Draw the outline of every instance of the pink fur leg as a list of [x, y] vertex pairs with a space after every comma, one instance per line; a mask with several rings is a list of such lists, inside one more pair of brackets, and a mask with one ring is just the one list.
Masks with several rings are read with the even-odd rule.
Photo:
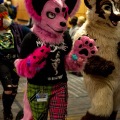
[[24, 94], [24, 101], [23, 99], [24, 107], [24, 115], [22, 119], [20, 120], [33, 120], [31, 109], [29, 103], [27, 96], [27, 89]]

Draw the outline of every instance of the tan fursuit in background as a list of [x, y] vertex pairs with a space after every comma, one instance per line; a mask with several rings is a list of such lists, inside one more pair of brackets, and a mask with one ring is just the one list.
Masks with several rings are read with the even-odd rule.
[[115, 5], [116, 3], [112, 0], [84, 0], [85, 4], [86, 5], [88, 9], [87, 13], [87, 17], [86, 21], [83, 25], [77, 32], [74, 37], [74, 41], [80, 37], [80, 36], [88, 34], [90, 38], [96, 39], [96, 44], [99, 48], [97, 54], [98, 55], [93, 56], [88, 60], [86, 65], [84, 71], [83, 75], [86, 87], [86, 88], [91, 99], [91, 108], [87, 111], [86, 115], [81, 119], [84, 120], [116, 120], [116, 116], [119, 108], [120, 108], [120, 42], [120, 22], [119, 24], [120, 18], [120, 14], [118, 10]]

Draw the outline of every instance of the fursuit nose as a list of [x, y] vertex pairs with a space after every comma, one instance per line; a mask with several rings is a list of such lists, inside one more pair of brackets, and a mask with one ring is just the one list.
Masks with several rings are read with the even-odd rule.
[[113, 14], [112, 16], [112, 20], [115, 21], [120, 21], [120, 14]]
[[118, 15], [117, 16], [117, 20], [120, 21], [120, 14]]
[[60, 22], [60, 26], [65, 27], [66, 25], [66, 23], [64, 22]]
[[111, 21], [114, 26], [118, 26], [117, 25], [120, 20], [120, 14], [113, 14], [109, 17]]

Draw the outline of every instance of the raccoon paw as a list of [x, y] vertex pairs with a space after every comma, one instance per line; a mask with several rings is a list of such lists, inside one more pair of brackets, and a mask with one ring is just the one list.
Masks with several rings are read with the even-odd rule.
[[88, 58], [96, 53], [98, 50], [95, 44], [95, 42], [92, 38], [91, 40], [88, 36], [82, 36], [82, 37], [75, 41], [73, 49], [73, 52], [75, 55], [84, 59]]
[[105, 65], [104, 63], [104, 67], [101, 71], [102, 75], [105, 77], [106, 77], [111, 74], [112, 74], [112, 73], [115, 68], [114, 63], [110, 61], [107, 61]]
[[101, 76], [106, 77], [112, 73], [115, 68], [114, 63], [112, 61], [108, 61], [105, 59], [99, 56], [95, 55], [89, 58], [88, 59], [88, 60], [85, 66], [84, 71], [86, 74], [98, 75]]

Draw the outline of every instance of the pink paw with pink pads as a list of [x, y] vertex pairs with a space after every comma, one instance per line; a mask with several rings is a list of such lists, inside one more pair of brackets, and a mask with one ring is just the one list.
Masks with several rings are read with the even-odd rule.
[[95, 54], [98, 50], [95, 44], [95, 41], [87, 36], [82, 36], [77, 40], [75, 42], [73, 48], [72, 55], [72, 59], [75, 60], [77, 60], [80, 56], [82, 59], [86, 59]]

